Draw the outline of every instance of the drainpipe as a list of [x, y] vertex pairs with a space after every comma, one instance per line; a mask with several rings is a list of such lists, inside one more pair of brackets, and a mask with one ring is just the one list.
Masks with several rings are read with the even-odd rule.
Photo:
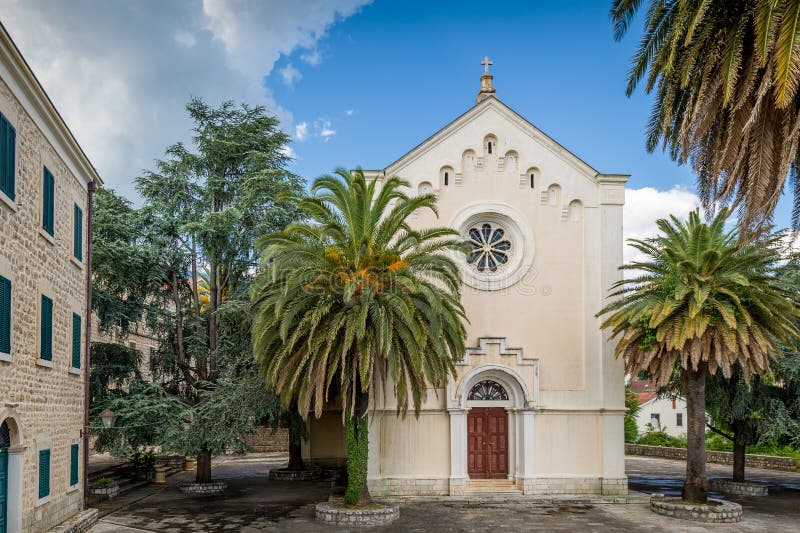
[[92, 294], [92, 251], [93, 229], [93, 199], [95, 188], [95, 182], [91, 180], [88, 184], [87, 209], [87, 241], [85, 262], [86, 274], [86, 300], [85, 323], [85, 351], [84, 374], [84, 411], [83, 444], [83, 463], [84, 471], [83, 504], [84, 510], [88, 508], [89, 494], [89, 433], [90, 417], [89, 410], [90, 404], [91, 340]]

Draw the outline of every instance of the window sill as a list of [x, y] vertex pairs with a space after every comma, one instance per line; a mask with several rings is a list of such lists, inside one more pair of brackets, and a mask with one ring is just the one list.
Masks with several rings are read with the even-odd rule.
[[18, 206], [17, 201], [13, 200], [2, 191], [0, 191], [0, 202], [4, 203], [6, 206], [14, 212], [18, 212]]
[[47, 368], [53, 368], [54, 364], [53, 365], [53, 361], [50, 361], [39, 358], [36, 363], [38, 367], [39, 366]]
[[48, 242], [52, 245], [55, 245], [56, 243], [54, 236], [49, 234], [47, 231], [40, 227], [39, 230], [39, 234]]
[[10, 353], [6, 353], [0, 352], [0, 361], [8, 362], [12, 362], [12, 357]]
[[77, 259], [73, 254], [71, 257], [71, 259], [72, 263], [80, 269], [84, 269], [83, 268], [84, 265], [82, 261]]
[[68, 373], [74, 375], [81, 375], [81, 369], [70, 366], [68, 370]]
[[35, 505], [35, 507], [39, 507], [44, 505], [50, 501], [51, 499], [51, 495], [49, 495], [42, 498], [37, 499]]
[[70, 486], [67, 490], [67, 494], [72, 493], [78, 490], [79, 486], [79, 484], [77, 484]]

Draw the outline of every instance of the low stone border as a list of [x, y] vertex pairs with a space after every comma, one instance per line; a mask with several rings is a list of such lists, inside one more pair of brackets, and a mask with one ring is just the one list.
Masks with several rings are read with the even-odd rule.
[[690, 504], [682, 502], [679, 498], [667, 498], [662, 494], [653, 494], [650, 499], [650, 508], [655, 513], [675, 518], [712, 523], [735, 523], [742, 520], [742, 508], [738, 503], [709, 498], [707, 504]]
[[342, 502], [323, 502], [316, 505], [316, 519], [329, 524], [348, 526], [366, 526], [385, 525], [390, 523], [399, 517], [399, 506], [394, 504], [377, 504], [381, 506], [371, 509], [349, 509], [341, 506]]
[[[795, 472], [800, 472], [800, 461], [790, 457], [769, 456], [752, 454], [746, 454], [745, 461], [745, 467]], [[625, 443], [625, 451], [626, 455], [634, 455], [656, 457], [679, 460], [686, 460], [686, 448], [678, 448]], [[707, 463], [725, 464], [733, 465], [733, 453], [720, 451], [706, 451]]]
[[269, 471], [269, 479], [275, 481], [306, 481], [313, 480], [319, 477], [320, 472], [311, 470], [299, 470], [277, 469]]
[[183, 483], [179, 484], [179, 489], [183, 494], [206, 495], [220, 494], [227, 489], [227, 483], [220, 481], [215, 482], [201, 483]]
[[709, 488], [714, 491], [739, 496], [768, 496], [768, 483], [750, 481], [738, 482], [728, 478], [715, 478], [709, 480]]
[[84, 533], [97, 523], [99, 514], [97, 509], [86, 509], [69, 519], [63, 522], [59, 525], [49, 531], [49, 533]]

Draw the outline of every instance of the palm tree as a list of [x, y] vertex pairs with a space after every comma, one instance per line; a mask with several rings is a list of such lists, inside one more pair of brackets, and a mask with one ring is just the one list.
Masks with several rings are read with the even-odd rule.
[[800, 315], [796, 293], [783, 277], [785, 266], [781, 261], [779, 236], [770, 236], [748, 243], [740, 242], [737, 229], [725, 230], [728, 210], [723, 209], [713, 220], [705, 224], [696, 210], [685, 222], [675, 218], [658, 220], [660, 234], [653, 239], [629, 241], [632, 246], [644, 254], [646, 259], [621, 267], [634, 273], [633, 277], [619, 281], [611, 288], [613, 301], [599, 313], [608, 315], [600, 327], [612, 329], [612, 337], [619, 337], [615, 354], [624, 356], [632, 373], [643, 371], [652, 375], [659, 385], [667, 384], [676, 367], [680, 370], [687, 402], [687, 463], [682, 499], [699, 504], [707, 500], [705, 437], [705, 378], [720, 371], [728, 378], [735, 369], [747, 378], [768, 373], [770, 361], [779, 348], [776, 343], [797, 338], [798, 331], [795, 321]]
[[377, 381], [392, 380], [400, 414], [405, 414], [411, 403], [417, 414], [426, 388], [443, 386], [454, 372], [453, 359], [463, 355], [466, 319], [459, 295], [460, 281], [458, 267], [446, 252], [465, 250], [457, 232], [447, 228], [412, 230], [406, 219], [420, 208], [435, 211], [435, 195], [406, 196], [407, 182], [395, 177], [368, 181], [361, 170], [350, 173], [340, 168], [335, 175], [318, 178], [311, 187], [312, 196], [296, 201], [307, 220], [291, 224], [285, 231], [262, 237], [262, 270], [251, 293], [257, 312], [253, 329], [254, 352], [268, 387], [274, 387], [287, 405], [296, 400], [300, 414], [321, 416], [324, 407], [335, 402], [341, 406], [347, 434], [348, 473], [347, 504], [360, 504], [370, 499], [366, 486], [367, 449], [367, 409], [371, 392]]
[[[629, 71], [627, 91], [629, 96], [644, 79], [647, 93], [657, 89], [648, 127], [647, 148], [652, 151], [661, 143], [673, 158], [681, 162], [691, 161], [698, 176], [699, 191], [706, 207], [711, 208], [717, 200], [738, 208], [743, 229], [751, 230], [765, 226], [771, 217], [788, 177], [793, 195], [793, 225], [800, 228], [800, 180], [797, 175], [800, 134], [800, 0], [648, 0], [644, 32]], [[614, 0], [611, 15], [617, 40], [625, 35], [633, 18], [644, 2], [640, 0]]]

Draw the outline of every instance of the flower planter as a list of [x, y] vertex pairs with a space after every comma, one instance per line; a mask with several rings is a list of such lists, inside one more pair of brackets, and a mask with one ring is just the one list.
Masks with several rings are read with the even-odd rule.
[[715, 478], [709, 480], [709, 487], [711, 490], [737, 496], [768, 496], [768, 484], [760, 482], [754, 482], [748, 481], [740, 482], [734, 481], [729, 478]]
[[353, 527], [356, 526], [372, 526], [389, 524], [399, 517], [399, 506], [394, 504], [386, 504], [375, 502], [363, 509], [351, 508], [345, 507], [342, 502], [323, 502], [316, 505], [316, 519], [327, 524], [347, 526]]
[[227, 484], [221, 481], [213, 481], [215, 482], [201, 483], [183, 483], [179, 485], [179, 489], [183, 494], [202, 495], [213, 495], [223, 493], [227, 488]]
[[650, 499], [650, 507], [653, 512], [666, 516], [688, 520], [713, 523], [734, 523], [742, 520], [742, 508], [738, 503], [709, 498], [706, 504], [689, 504], [678, 498], [668, 498], [661, 494], [653, 494]]
[[103, 499], [112, 499], [119, 495], [119, 484], [115, 483], [108, 485], [100, 486], [94, 485], [90, 487], [90, 493], [99, 496]]

